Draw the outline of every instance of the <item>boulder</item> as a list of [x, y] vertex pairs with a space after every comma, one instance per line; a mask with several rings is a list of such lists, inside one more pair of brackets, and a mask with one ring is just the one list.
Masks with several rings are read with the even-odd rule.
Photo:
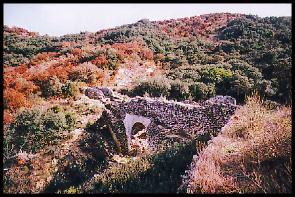
[[102, 88], [96, 88], [99, 90], [103, 92], [104, 96], [108, 97], [112, 97], [113, 95], [113, 91], [109, 88], [106, 87]]
[[92, 99], [103, 99], [104, 97], [104, 93], [100, 90], [96, 88], [90, 87], [88, 87], [85, 91], [85, 95]]
[[109, 88], [105, 87], [101, 88], [95, 87], [87, 87], [85, 91], [85, 95], [92, 99], [102, 99], [106, 97], [112, 97], [113, 95], [113, 91]]

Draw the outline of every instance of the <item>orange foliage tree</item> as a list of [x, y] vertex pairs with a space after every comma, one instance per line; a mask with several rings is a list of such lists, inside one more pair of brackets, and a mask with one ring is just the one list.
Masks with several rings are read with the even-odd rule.
[[90, 62], [98, 67], [105, 67], [108, 63], [107, 58], [106, 60], [106, 55], [103, 54], [98, 56], [93, 60]]
[[18, 109], [22, 107], [30, 107], [31, 105], [31, 104], [26, 98], [25, 94], [15, 90], [16, 89], [10, 88], [8, 88], [4, 90], [4, 107], [10, 109], [10, 110], [14, 110]]

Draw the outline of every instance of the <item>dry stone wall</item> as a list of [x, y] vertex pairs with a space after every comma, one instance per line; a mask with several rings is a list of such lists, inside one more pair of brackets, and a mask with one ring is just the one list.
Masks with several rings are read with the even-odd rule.
[[[136, 117], [140, 117], [137, 122], [144, 120], [143, 125], [147, 126], [146, 131], [150, 149], [157, 149], [160, 145], [183, 141], [187, 139], [190, 139], [195, 136], [210, 132], [217, 132], [226, 124], [236, 108], [236, 102], [234, 98], [227, 96], [220, 96], [214, 97], [202, 103], [192, 104], [188, 104], [180, 102], [170, 101], [160, 98], [138, 97], [130, 98], [126, 101], [111, 96], [107, 102], [104, 100], [107, 112], [101, 119], [105, 119], [103, 122], [108, 124], [112, 129], [119, 136], [121, 149], [126, 153], [130, 148], [131, 134], [130, 127], [136, 123]], [[126, 117], [132, 117], [132, 123], [130, 123]]]

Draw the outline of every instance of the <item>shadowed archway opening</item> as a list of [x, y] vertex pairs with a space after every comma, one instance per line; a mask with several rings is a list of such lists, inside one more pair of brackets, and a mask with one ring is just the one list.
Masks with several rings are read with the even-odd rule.
[[131, 134], [134, 135], [138, 133], [140, 131], [144, 129], [146, 129], [146, 128], [142, 123], [138, 122], [136, 122], [132, 127]]

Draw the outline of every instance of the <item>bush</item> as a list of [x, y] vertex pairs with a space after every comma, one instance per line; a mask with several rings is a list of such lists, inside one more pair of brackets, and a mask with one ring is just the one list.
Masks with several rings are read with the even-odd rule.
[[4, 99], [3, 101], [4, 109], [15, 110], [16, 110], [22, 107], [29, 107], [31, 104], [27, 99], [25, 95], [25, 94], [22, 93], [11, 88], [8, 88], [4, 90], [3, 99]]
[[112, 70], [115, 70], [118, 66], [118, 58], [117, 51], [113, 48], [109, 48], [106, 52], [107, 56], [108, 68]]
[[233, 76], [231, 71], [226, 69], [222, 67], [222, 65], [217, 67], [217, 65], [214, 65], [214, 67], [209, 66], [204, 69], [202, 69], [202, 74], [201, 72], [202, 80], [206, 83], [219, 83]]
[[205, 100], [209, 98], [210, 97], [214, 96], [216, 93], [215, 87], [214, 84], [207, 84], [200, 82], [198, 82], [190, 86], [190, 88], [191, 94], [194, 100]]
[[[15, 121], [11, 124], [10, 128], [9, 128], [6, 136], [4, 136], [4, 143], [3, 141], [4, 149], [4, 156], [8, 156], [7, 157], [11, 156], [15, 154], [20, 150], [26, 150], [30, 149], [34, 152], [35, 151], [31, 149], [40, 148], [40, 140], [42, 140], [43, 136], [42, 130], [40, 127], [40, 122], [42, 114], [41, 110], [37, 109], [32, 109], [34, 110], [25, 110], [17, 114]], [[35, 147], [31, 147], [33, 143], [35, 143]]]
[[188, 84], [183, 82], [179, 80], [175, 80], [171, 82], [170, 98], [172, 99], [181, 100], [185, 100], [189, 98], [191, 96], [190, 93]]
[[179, 178], [184, 172], [187, 166], [190, 162], [195, 151], [195, 141], [193, 140], [183, 144], [176, 144], [171, 148], [160, 151], [153, 155], [149, 155], [137, 160], [130, 159], [126, 164], [115, 164], [111, 166], [98, 176], [94, 178], [87, 183], [87, 187], [82, 186], [81, 189], [85, 189], [86, 192], [97, 193], [109, 193], [107, 192], [116, 193], [175, 193], [179, 184]]
[[76, 123], [76, 118], [74, 113], [68, 112], [59, 111], [55, 108], [45, 111], [37, 108], [29, 109], [25, 109], [19, 112], [16, 117], [14, 123], [13, 121], [8, 131], [7, 136], [4, 137], [4, 142], [5, 148], [12, 148], [14, 153], [15, 153], [21, 150], [28, 152], [38, 152], [42, 148], [47, 145], [51, 143], [56, 143], [62, 139], [62, 131], [69, 130], [73, 129]]
[[41, 124], [44, 130], [48, 131], [57, 132], [61, 131], [67, 128], [66, 120], [64, 115], [62, 112], [54, 113], [54, 112], [50, 110], [45, 113], [42, 114]]
[[64, 191], [63, 194], [76, 194], [77, 193], [77, 189], [75, 187], [71, 186], [71, 187]]
[[68, 111], [65, 109], [60, 105], [56, 105], [52, 107], [47, 111], [48, 114], [48, 112], [52, 113], [57, 114], [60, 116], [61, 116], [62, 120], [64, 123], [62, 127], [61, 128], [69, 130], [73, 130], [77, 122], [77, 117], [75, 113], [71, 111]]
[[42, 135], [42, 132], [39, 126], [40, 122], [41, 114], [42, 114], [40, 110], [38, 109], [34, 109], [32, 110], [25, 110], [17, 114], [17, 116], [15, 120], [10, 126], [7, 131], [6, 135], [4, 137], [3, 142], [4, 158], [8, 158], [14, 155], [20, 150], [30, 146], [29, 144], [33, 143], [32, 137], [36, 139], [41, 138], [38, 136]]
[[41, 85], [42, 95], [46, 97], [57, 96], [61, 96], [62, 94], [62, 84], [57, 76], [54, 76], [47, 81], [46, 81]]
[[171, 87], [170, 82], [167, 78], [158, 76], [159, 77], [156, 77], [149, 79], [148, 80], [139, 82], [139, 84], [132, 90], [133, 94], [142, 96], [146, 93], [153, 97], [157, 97], [164, 96], [168, 97], [170, 93]]
[[200, 152], [197, 159], [192, 161], [186, 192], [189, 193], [292, 193], [292, 134], [291, 107], [279, 107], [275, 109], [269, 109], [265, 108], [266, 103], [256, 96], [251, 97], [247, 97], [246, 104], [240, 107], [235, 113], [230, 123], [224, 127], [222, 133], [210, 141], [207, 147]]
[[8, 125], [13, 119], [13, 117], [10, 111], [6, 109], [4, 109], [3, 116], [3, 121], [4, 125]]
[[63, 96], [68, 97], [72, 97], [76, 98], [80, 92], [80, 90], [77, 82], [74, 82], [68, 81], [61, 87]]
[[68, 130], [72, 130], [74, 129], [77, 122], [77, 117], [75, 113], [71, 112], [66, 112], [65, 115], [66, 122], [67, 124], [67, 128]]
[[64, 110], [62, 106], [60, 105], [56, 105], [52, 107], [49, 109], [55, 113], [63, 112]]

